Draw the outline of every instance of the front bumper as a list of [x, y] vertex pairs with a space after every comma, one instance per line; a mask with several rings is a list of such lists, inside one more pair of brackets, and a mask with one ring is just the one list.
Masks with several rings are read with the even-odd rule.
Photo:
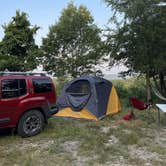
[[49, 110], [50, 114], [51, 115], [52, 115], [56, 114], [59, 110], [57, 106], [53, 106], [55, 107], [51, 107], [50, 112]]

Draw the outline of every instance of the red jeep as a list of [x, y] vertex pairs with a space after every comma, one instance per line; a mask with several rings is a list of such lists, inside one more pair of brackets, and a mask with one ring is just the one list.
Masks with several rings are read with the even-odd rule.
[[41, 132], [47, 120], [51, 115], [55, 114], [58, 110], [56, 106], [56, 95], [55, 88], [53, 82], [50, 77], [43, 74], [36, 73], [36, 74], [29, 73], [15, 72], [1, 72], [0, 75], [0, 128], [5, 128], [9, 127], [16, 128], [18, 132], [18, 134], [24, 137], [35, 135]]

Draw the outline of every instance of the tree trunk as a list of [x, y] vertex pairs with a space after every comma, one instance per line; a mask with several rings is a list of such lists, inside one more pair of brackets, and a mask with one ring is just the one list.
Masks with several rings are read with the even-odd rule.
[[146, 73], [146, 88], [147, 98], [147, 102], [150, 102], [152, 100], [151, 93], [150, 79], [150, 77], [148, 73]]

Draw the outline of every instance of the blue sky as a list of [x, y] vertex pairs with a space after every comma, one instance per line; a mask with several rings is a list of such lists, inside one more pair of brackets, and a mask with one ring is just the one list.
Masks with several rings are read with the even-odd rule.
[[[61, 11], [66, 7], [67, 3], [71, 1], [72, 0], [0, 0], [0, 26], [1, 26], [10, 21], [12, 16], [14, 16], [17, 9], [18, 9], [27, 13], [29, 17], [28, 19], [29, 19], [32, 25], [37, 25], [41, 27], [36, 36], [36, 40], [37, 44], [41, 45], [41, 38], [46, 36], [48, 32], [48, 27], [56, 22], [61, 14]], [[89, 9], [95, 20], [95, 22], [99, 27], [103, 28], [107, 23], [110, 16], [111, 11], [106, 6], [106, 5], [103, 0], [73, 0], [74, 4], [77, 5], [83, 4], [84, 5]], [[2, 27], [0, 27], [0, 40], [2, 39], [4, 35]]]

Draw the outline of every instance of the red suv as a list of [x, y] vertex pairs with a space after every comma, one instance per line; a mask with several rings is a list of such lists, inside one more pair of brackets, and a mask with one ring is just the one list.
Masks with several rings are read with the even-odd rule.
[[43, 74], [36, 73], [36, 74], [17, 72], [1, 72], [0, 75], [0, 128], [12, 127], [17, 129], [19, 136], [26, 137], [30, 136], [35, 135], [41, 132], [47, 122], [47, 120], [51, 115], [55, 114], [58, 110], [56, 106], [56, 95], [55, 88], [53, 82], [50, 77]]

